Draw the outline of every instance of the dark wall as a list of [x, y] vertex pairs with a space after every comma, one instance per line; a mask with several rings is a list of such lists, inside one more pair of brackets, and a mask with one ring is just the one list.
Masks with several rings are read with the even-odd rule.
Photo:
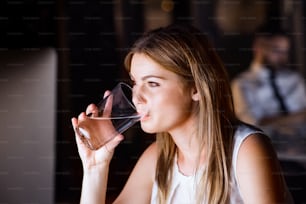
[[[55, 201], [59, 203], [78, 203], [80, 195], [82, 172], [81, 162], [79, 158], [70, 121], [71, 117], [76, 116], [86, 108], [87, 104], [98, 102], [106, 89], [111, 89], [117, 82], [126, 79], [122, 71], [122, 50], [117, 41], [118, 36], [115, 30], [114, 15], [114, 4], [110, 1], [41, 1], [1, 1], [0, 6], [1, 17], [0, 22], [1, 29], [0, 38], [0, 50], [18, 49], [30, 52], [39, 50], [45, 47], [55, 47], [58, 59], [57, 82], [57, 134], [55, 140], [56, 146]], [[110, 178], [112, 182], [111, 188], [116, 194], [122, 186], [127, 173], [121, 175], [116, 172], [125, 172], [121, 169], [131, 163], [129, 155], [133, 154], [134, 158], [138, 156], [137, 152], [141, 146], [142, 137], [140, 143], [136, 143], [133, 148], [127, 148], [123, 143], [116, 153], [129, 156], [115, 156], [115, 158], [123, 158], [124, 162], [114, 160], [111, 165], [112, 171]], [[113, 168], [117, 163], [123, 164], [117, 168]], [[134, 133], [140, 130], [134, 128]], [[134, 27], [129, 27], [132, 32]], [[133, 140], [134, 136], [128, 139]], [[129, 172], [131, 167], [128, 167]]]
[[[57, 203], [78, 203], [81, 189], [82, 171], [81, 162], [78, 155], [70, 122], [70, 118], [77, 115], [86, 108], [87, 104], [99, 101], [106, 89], [110, 89], [119, 81], [126, 80], [127, 76], [122, 65], [123, 56], [136, 38], [143, 32], [145, 25], [145, 11], [146, 1], [108, 1], [94, 0], [90, 1], [58, 0], [51, 1], [26, 0], [22, 1], [0, 1], [0, 50], [15, 49], [21, 49], [29, 51], [46, 47], [55, 47], [58, 57], [57, 90], [58, 94], [57, 105], [57, 124], [56, 149], [57, 154], [56, 161], [55, 199]], [[180, 0], [174, 2], [174, 8], [172, 12], [172, 21], [193, 23], [208, 34], [225, 64], [231, 78], [242, 71], [247, 67], [252, 55], [250, 47], [251, 43], [251, 34], [227, 34], [223, 32], [216, 26], [213, 15], [216, 1], [193, 1]], [[126, 139], [116, 150], [111, 166], [108, 191], [113, 197], [119, 192], [141, 152], [154, 140], [154, 136], [145, 134], [140, 129], [138, 124], [125, 133]], [[278, 0], [271, 1], [268, 20], [274, 20], [280, 17]], [[195, 7], [199, 8], [201, 15], [194, 15]]]
[[49, 1], [45, 3], [37, 1], [1, 1], [0, 4], [1, 17], [0, 20], [0, 37], [0, 45], [1, 49], [16, 48], [34, 48], [47, 46], [51, 46], [55, 45], [56, 34], [55, 32], [56, 26], [56, 22], [54, 18], [55, 14], [55, 2]]
[[[102, 97], [105, 90], [111, 88], [116, 82], [118, 78], [119, 63], [116, 50], [117, 49], [116, 38], [116, 34], [114, 30], [113, 4], [104, 4], [100, 1], [65, 1], [61, 5], [62, 12], [59, 22], [64, 24], [63, 28], [57, 32], [64, 40], [61, 54], [68, 57], [66, 65], [61, 68], [68, 70], [67, 76], [61, 76], [70, 82], [67, 84], [61, 83], [69, 87], [69, 91], [61, 96], [70, 102], [70, 107], [59, 116], [59, 127], [57, 149], [57, 167], [56, 188], [56, 202], [67, 202], [76, 203], [79, 199], [82, 176], [82, 170], [74, 139], [73, 131], [70, 124], [70, 118], [85, 110], [88, 104], [98, 102]], [[70, 127], [68, 131], [67, 127]]]

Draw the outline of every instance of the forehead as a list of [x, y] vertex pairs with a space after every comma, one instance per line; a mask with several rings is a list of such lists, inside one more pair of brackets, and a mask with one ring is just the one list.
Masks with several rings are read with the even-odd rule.
[[168, 70], [161, 65], [156, 62], [152, 59], [146, 55], [141, 53], [135, 53], [132, 58], [131, 63], [130, 71], [130, 75], [135, 78], [142, 77], [149, 75], [154, 75], [166, 77], [173, 77], [177, 76], [176, 74]]

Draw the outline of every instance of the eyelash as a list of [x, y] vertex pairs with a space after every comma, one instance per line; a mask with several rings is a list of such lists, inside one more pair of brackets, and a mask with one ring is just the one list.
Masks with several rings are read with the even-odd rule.
[[158, 87], [159, 85], [159, 83], [151, 81], [148, 81], [149, 86], [152, 87]]
[[[156, 82], [152, 81], [148, 81], [147, 83], [149, 87], [156, 87], [160, 86], [160, 84]], [[136, 82], [132, 80], [131, 79], [130, 83], [132, 87], [136, 85]]]

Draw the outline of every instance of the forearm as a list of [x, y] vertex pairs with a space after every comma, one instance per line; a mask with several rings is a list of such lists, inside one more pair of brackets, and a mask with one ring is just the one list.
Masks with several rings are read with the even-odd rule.
[[104, 204], [106, 199], [106, 195], [107, 185], [109, 166], [106, 164], [96, 169], [93, 169], [84, 171], [81, 196], [80, 204], [85, 204], [89, 203], [94, 204]]

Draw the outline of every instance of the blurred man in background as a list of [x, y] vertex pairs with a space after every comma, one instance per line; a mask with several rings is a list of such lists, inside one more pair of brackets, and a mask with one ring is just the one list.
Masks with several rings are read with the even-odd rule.
[[289, 61], [290, 43], [290, 39], [287, 33], [281, 29], [272, 26], [261, 28], [255, 35], [253, 45], [254, 57], [249, 69], [238, 76], [232, 83], [232, 88], [236, 112], [239, 118], [244, 121], [253, 124], [263, 125], [283, 123], [295, 123], [303, 119], [306, 106], [306, 97], [305, 84], [304, 80], [300, 74], [292, 70], [288, 67]]
[[304, 78], [297, 71], [293, 70], [289, 67], [290, 46], [290, 37], [287, 32], [273, 26], [264, 26], [256, 32], [253, 44], [253, 59], [248, 70], [242, 73], [232, 81], [232, 88], [235, 110], [238, 117], [243, 121], [257, 125], [263, 129], [270, 137], [280, 160], [286, 176], [285, 177], [296, 203], [305, 203], [305, 176], [302, 176], [306, 166], [306, 150], [305, 146], [306, 142], [306, 95]]

